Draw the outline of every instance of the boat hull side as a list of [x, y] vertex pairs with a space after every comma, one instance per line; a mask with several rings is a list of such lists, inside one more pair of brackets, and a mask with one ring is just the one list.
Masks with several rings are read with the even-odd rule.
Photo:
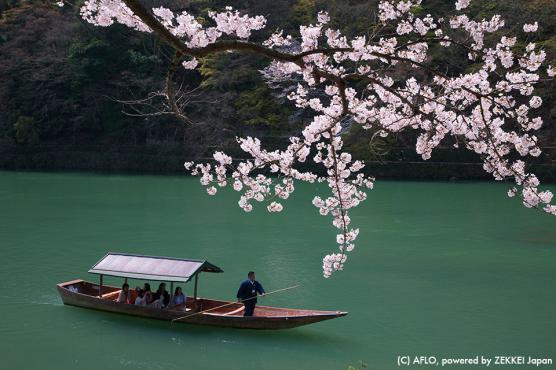
[[173, 322], [179, 323], [225, 327], [244, 329], [286, 329], [314, 323], [347, 315], [343, 312], [333, 312], [314, 315], [296, 316], [281, 316], [269, 317], [257, 316], [249, 317], [220, 315], [207, 313], [193, 315], [185, 311], [166, 310], [154, 308], [124, 304], [108, 300], [104, 300], [84, 294], [73, 292], [58, 284], [57, 289], [64, 304], [109, 312], [167, 321], [171, 321], [190, 314], [192, 316], [183, 318]]

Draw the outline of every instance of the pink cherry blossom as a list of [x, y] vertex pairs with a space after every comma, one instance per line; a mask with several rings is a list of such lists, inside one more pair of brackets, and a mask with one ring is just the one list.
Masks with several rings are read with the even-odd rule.
[[283, 208], [283, 206], [279, 203], [275, 202], [271, 202], [273, 203], [269, 204], [267, 208], [269, 212], [281, 212]]
[[455, 5], [456, 9], [457, 10], [461, 10], [467, 8], [470, 4], [470, 0], [457, 0]]
[[530, 100], [529, 104], [531, 108], [539, 108], [542, 104], [542, 99], [538, 96], [533, 96]]
[[182, 66], [186, 69], [194, 69], [196, 68], [198, 64], [198, 60], [195, 58], [192, 59], [188, 61], [184, 61], [182, 64]]
[[526, 32], [530, 33], [531, 32], [536, 32], [538, 28], [538, 22], [533, 23], [535, 24], [524, 24], [523, 27], [523, 31]]

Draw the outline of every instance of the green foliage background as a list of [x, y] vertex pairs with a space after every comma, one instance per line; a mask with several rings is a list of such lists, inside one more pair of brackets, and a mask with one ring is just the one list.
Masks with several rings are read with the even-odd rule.
[[[252, 55], [222, 54], [201, 60], [201, 67], [194, 71], [179, 70], [175, 82], [191, 88], [199, 88], [199, 94], [186, 111], [195, 124], [189, 126], [171, 117], [130, 117], [122, 114], [122, 105], [115, 101], [141, 98], [152, 92], [163, 88], [163, 81], [171, 52], [152, 35], [141, 34], [117, 25], [106, 28], [94, 27], [79, 19], [78, 10], [82, 0], [60, 9], [48, 0], [0, 0], [0, 137], [0, 154], [15, 161], [33, 150], [38, 157], [54, 149], [60, 153], [73, 153], [78, 149], [95, 155], [109, 150], [123, 152], [126, 147], [134, 152], [149, 151], [155, 146], [162, 157], [170, 147], [176, 156], [204, 157], [216, 148], [234, 149], [234, 138], [239, 135], [258, 135], [270, 146], [281, 146], [290, 134], [297, 134], [308, 117], [302, 112], [297, 112], [291, 103], [268, 88], [258, 73], [268, 62]], [[276, 29], [282, 29], [295, 34], [300, 24], [314, 23], [318, 10], [329, 10], [333, 25], [348, 35], [365, 34], [374, 22], [378, 0], [241, 0], [232, 2], [234, 7], [252, 14], [262, 14], [269, 19], [267, 29], [252, 36], [255, 41], [263, 40]], [[535, 0], [521, 1], [499, 0], [480, 1], [474, 0], [470, 9], [472, 17], [488, 17], [499, 12], [506, 20], [506, 29], [527, 39], [532, 37], [544, 47], [550, 59], [556, 59], [556, 0]], [[410, 154], [415, 139], [409, 134], [370, 143], [373, 133], [353, 127], [345, 132], [347, 146], [358, 157], [371, 160], [419, 160]], [[541, 135], [547, 154], [540, 160], [550, 164], [556, 160], [550, 149], [556, 145], [555, 110], [556, 90], [553, 85], [539, 91], [544, 101], [543, 116], [546, 123]], [[430, 62], [458, 74], [469, 67], [465, 56], [450, 49], [432, 49]], [[223, 0], [176, 0], [172, 2], [174, 9], [184, 9], [204, 20], [209, 9], [220, 9], [231, 3]], [[439, 15], [451, 12], [454, 6], [451, 0], [424, 0], [419, 12]], [[456, 158], [448, 151], [439, 150], [432, 160], [471, 161], [477, 159], [463, 154]], [[522, 34], [522, 23], [539, 21], [539, 30], [534, 36]], [[49, 160], [33, 158], [34, 167], [49, 167]], [[156, 5], [168, 2], [149, 0], [149, 4]], [[10, 167], [6, 159], [0, 166]]]

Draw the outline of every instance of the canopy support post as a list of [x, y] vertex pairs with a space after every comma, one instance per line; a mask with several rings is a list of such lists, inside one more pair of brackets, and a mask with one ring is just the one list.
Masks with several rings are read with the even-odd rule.
[[104, 275], [100, 274], [99, 283], [99, 298], [102, 298], [103, 280], [103, 276]]
[[194, 293], [194, 300], [197, 301], [197, 296], [198, 280], [198, 274], [199, 276], [198, 272], [195, 276]]
[[170, 300], [169, 305], [171, 305], [173, 300], [173, 296], [174, 292], [173, 285], [174, 282], [172, 280], [170, 283]]
[[124, 284], [128, 284], [128, 279], [129, 278], [125, 277]]

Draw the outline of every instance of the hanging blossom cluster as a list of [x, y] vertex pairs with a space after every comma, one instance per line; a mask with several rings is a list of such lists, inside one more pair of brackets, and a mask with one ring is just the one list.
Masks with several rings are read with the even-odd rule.
[[[119, 0], [111, 0], [93, 1], [87, 0], [80, 10], [81, 17], [86, 21], [97, 26], [108, 27], [116, 22], [141, 32], [151, 32], [151, 30], [142, 20], [135, 16], [126, 4]], [[64, 5], [59, 2], [59, 6]]]
[[[516, 36], [499, 36], [506, 23], [498, 14], [486, 19], [473, 19], [462, 12], [470, 6], [471, 0], [456, 0], [453, 14], [444, 17], [422, 16], [412, 13], [422, 0], [380, 1], [378, 8], [378, 22], [374, 31], [368, 35], [349, 38], [328, 25], [330, 18], [325, 12], [319, 13], [315, 24], [300, 26], [299, 35], [288, 35], [279, 30], [261, 44], [248, 41], [252, 31], [264, 28], [266, 21], [262, 16], [250, 17], [230, 8], [209, 14], [210, 22], [203, 24], [186, 12], [177, 13], [162, 7], [134, 13], [129, 9], [142, 9], [138, 0], [87, 0], [81, 11], [84, 20], [99, 26], [108, 26], [115, 21], [142, 32], [155, 32], [168, 42], [167, 31], [175, 38], [169, 41], [173, 47], [179, 42], [181, 54], [192, 58], [183, 62], [184, 68], [195, 69], [198, 63], [196, 57], [224, 51], [253, 52], [268, 57], [271, 64], [261, 73], [271, 86], [279, 86], [288, 80], [295, 83], [287, 88], [287, 96], [298, 108], [312, 111], [313, 117], [298, 137], [292, 137], [286, 148], [272, 151], [265, 150], [257, 138], [237, 138], [238, 144], [250, 159], [235, 161], [223, 152], [216, 152], [212, 163], [185, 163], [186, 169], [199, 176], [209, 195], [215, 195], [220, 187], [230, 186], [240, 194], [238, 205], [246, 212], [251, 212], [257, 203], [264, 203], [269, 212], [281, 212], [284, 202], [295, 191], [295, 181], [327, 183], [331, 193], [327, 198], [315, 197], [312, 202], [322, 216], [331, 216], [333, 226], [339, 230], [336, 239], [338, 251], [323, 257], [323, 271], [325, 278], [344, 267], [348, 252], [353, 250], [360, 229], [351, 227], [350, 211], [366, 199], [366, 190], [372, 189], [374, 179], [363, 174], [364, 163], [342, 150], [342, 123], [349, 122], [386, 136], [407, 130], [419, 132], [415, 150], [426, 160], [441, 143], [464, 147], [480, 156], [485, 170], [497, 180], [511, 180], [516, 184], [509, 189], [508, 196], [519, 196], [526, 207], [533, 207], [556, 215], [552, 192], [539, 190], [539, 179], [527, 169], [525, 159], [539, 156], [541, 152], [535, 132], [541, 128], [542, 120], [536, 113], [543, 100], [534, 93], [537, 85], [554, 77], [555, 69], [545, 61], [546, 55], [532, 40], [526, 39], [526, 49], [518, 52]], [[464, 49], [472, 67], [469, 72], [452, 74], [439, 70], [428, 62], [431, 47]], [[321, 166], [323, 170], [315, 173], [302, 170], [306, 161]], [[536, 32], [539, 24], [523, 24], [523, 31], [528, 34]]]

